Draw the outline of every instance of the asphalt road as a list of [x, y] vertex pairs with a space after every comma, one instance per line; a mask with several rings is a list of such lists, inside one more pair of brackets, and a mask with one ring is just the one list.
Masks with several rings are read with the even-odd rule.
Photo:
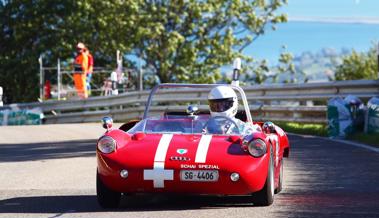
[[158, 217], [191, 217], [195, 218], [204, 217], [329, 217], [379, 217], [379, 153], [374, 151], [342, 143], [320, 138], [291, 135], [290, 140], [292, 148], [289, 159], [285, 161], [285, 178], [284, 189], [281, 194], [276, 195], [274, 205], [267, 207], [257, 207], [251, 204], [246, 198], [228, 197], [190, 197], [168, 196], [141, 196], [123, 199], [121, 208], [113, 211], [105, 211], [99, 207], [96, 200], [95, 183], [95, 140], [103, 131], [98, 124], [54, 125], [26, 127], [0, 127], [0, 217], [88, 217], [92, 218], [101, 217], [145, 217], [149, 218]]

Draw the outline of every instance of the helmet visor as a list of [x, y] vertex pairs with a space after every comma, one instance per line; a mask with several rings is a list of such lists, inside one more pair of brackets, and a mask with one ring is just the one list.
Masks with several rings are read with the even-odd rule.
[[222, 112], [226, 111], [232, 107], [234, 102], [233, 99], [234, 98], [223, 98], [225, 99], [220, 99], [208, 100], [210, 109], [213, 112]]

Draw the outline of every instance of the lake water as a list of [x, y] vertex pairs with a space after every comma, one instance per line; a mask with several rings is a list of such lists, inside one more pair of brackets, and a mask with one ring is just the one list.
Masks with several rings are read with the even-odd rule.
[[288, 51], [296, 55], [298, 55], [305, 51], [317, 52], [324, 48], [332, 48], [339, 50], [343, 48], [352, 49], [359, 51], [364, 51], [372, 47], [372, 42], [379, 42], [379, 24], [346, 23], [307, 22], [299, 21], [292, 21], [278, 25], [276, 31], [268, 31], [254, 42], [250, 46], [244, 50], [245, 54], [261, 59], [268, 59], [271, 64], [276, 63], [279, 55], [283, 50], [282, 45], [286, 45]]

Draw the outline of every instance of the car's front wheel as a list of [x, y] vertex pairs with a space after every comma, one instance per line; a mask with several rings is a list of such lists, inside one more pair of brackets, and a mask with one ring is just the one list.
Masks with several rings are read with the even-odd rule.
[[253, 201], [254, 205], [259, 206], [268, 206], [272, 204], [274, 200], [274, 189], [275, 191], [274, 182], [274, 164], [272, 148], [270, 150], [270, 158], [269, 163], [268, 172], [265, 184], [262, 190], [253, 194]]
[[101, 181], [98, 171], [97, 174], [96, 188], [97, 192], [97, 199], [100, 206], [104, 208], [117, 208], [119, 205], [120, 200], [121, 196], [121, 193], [117, 192], [114, 191], [105, 186], [105, 184]]

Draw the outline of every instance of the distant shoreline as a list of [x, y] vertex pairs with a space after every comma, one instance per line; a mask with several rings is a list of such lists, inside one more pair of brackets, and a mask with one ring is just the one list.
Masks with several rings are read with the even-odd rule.
[[356, 17], [358, 18], [352, 17], [289, 17], [288, 20], [290, 22], [308, 22], [327, 23], [346, 24], [366, 24], [379, 25], [379, 16], [378, 18], [366, 17]]

